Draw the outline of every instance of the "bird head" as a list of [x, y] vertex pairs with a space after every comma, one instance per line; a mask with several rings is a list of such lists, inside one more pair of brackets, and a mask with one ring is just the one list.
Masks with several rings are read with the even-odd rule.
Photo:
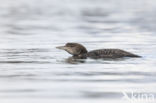
[[66, 43], [64, 46], [60, 46], [56, 47], [56, 48], [64, 50], [71, 54], [71, 55], [76, 56], [77, 56], [87, 53], [87, 52], [86, 48], [82, 45], [77, 43]]

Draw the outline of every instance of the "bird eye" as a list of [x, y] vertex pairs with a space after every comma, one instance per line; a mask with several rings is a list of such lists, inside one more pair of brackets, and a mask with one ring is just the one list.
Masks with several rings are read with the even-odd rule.
[[65, 45], [68, 47], [75, 47], [75, 45], [70, 43], [69, 45], [69, 43]]
[[70, 45], [69, 47], [74, 47], [74, 45]]

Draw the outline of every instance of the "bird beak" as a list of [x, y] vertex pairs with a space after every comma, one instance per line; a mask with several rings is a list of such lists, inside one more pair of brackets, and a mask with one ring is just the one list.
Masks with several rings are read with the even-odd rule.
[[66, 46], [59, 46], [55, 48], [65, 50], [66, 48]]

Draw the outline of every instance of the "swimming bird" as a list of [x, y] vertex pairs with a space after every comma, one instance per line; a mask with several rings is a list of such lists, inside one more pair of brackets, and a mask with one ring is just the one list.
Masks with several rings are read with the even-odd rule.
[[103, 49], [93, 50], [88, 52], [86, 48], [81, 44], [77, 43], [67, 43], [63, 46], [59, 46], [55, 48], [61, 49], [66, 51], [74, 57], [81, 59], [91, 58], [95, 59], [110, 58], [112, 59], [126, 57], [142, 57], [140, 56], [135, 54], [119, 49]]

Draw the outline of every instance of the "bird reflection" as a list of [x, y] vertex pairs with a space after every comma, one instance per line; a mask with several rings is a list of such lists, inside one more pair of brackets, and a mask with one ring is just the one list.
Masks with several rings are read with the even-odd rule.
[[83, 59], [79, 57], [75, 56], [72, 56], [66, 59], [65, 60], [66, 63], [74, 64], [85, 63], [85, 59]]

